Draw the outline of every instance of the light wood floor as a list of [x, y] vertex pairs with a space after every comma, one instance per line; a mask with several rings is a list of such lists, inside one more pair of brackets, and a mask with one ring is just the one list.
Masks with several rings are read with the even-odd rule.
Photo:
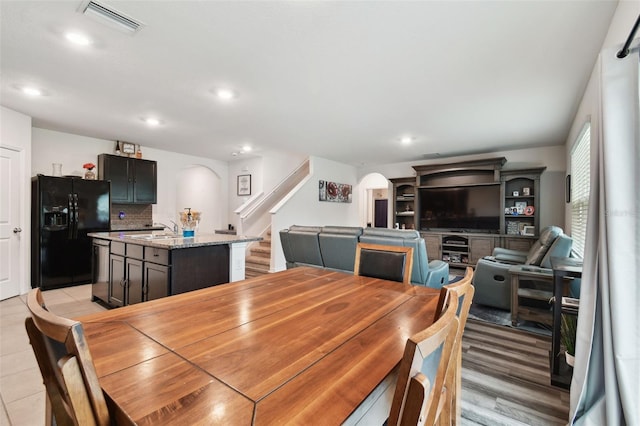
[[550, 385], [549, 358], [550, 338], [475, 320], [468, 320], [463, 338], [462, 407], [463, 425], [566, 425], [568, 421], [569, 403], [569, 392]]

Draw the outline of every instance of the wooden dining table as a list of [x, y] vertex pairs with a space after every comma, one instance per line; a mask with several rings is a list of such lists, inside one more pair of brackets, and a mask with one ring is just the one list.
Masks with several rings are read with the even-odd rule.
[[[82, 323], [99, 379], [112, 415], [118, 424], [243, 425], [357, 423], [375, 404], [377, 389], [387, 382], [387, 395], [395, 385], [390, 380], [402, 357], [407, 338], [432, 324], [439, 292], [429, 288], [310, 267], [299, 267], [284, 271], [85, 316], [78, 318]], [[373, 413], [385, 421], [385, 407], [382, 413]]]

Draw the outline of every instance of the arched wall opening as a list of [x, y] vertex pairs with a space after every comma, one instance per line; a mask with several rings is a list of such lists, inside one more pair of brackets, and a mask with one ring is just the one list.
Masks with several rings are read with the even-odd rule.
[[220, 229], [222, 225], [222, 210], [221, 206], [225, 203], [216, 202], [221, 198], [221, 180], [219, 176], [208, 167], [200, 165], [190, 165], [178, 172], [176, 178], [176, 217], [179, 217], [178, 212], [184, 211], [185, 208], [190, 208], [194, 211], [201, 212], [201, 220], [198, 228], [198, 232], [213, 233], [215, 229]]
[[359, 187], [360, 195], [359, 216], [360, 226], [366, 227], [379, 225], [377, 226], [391, 227], [392, 213], [393, 203], [389, 201], [390, 197], [392, 193], [390, 181], [380, 173], [371, 173], [366, 175], [360, 180]]

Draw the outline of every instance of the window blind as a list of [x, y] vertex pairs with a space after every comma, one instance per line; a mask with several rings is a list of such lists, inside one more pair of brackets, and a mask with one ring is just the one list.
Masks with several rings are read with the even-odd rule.
[[586, 232], [590, 186], [590, 123], [586, 123], [571, 153], [571, 236], [573, 240], [573, 251], [582, 258], [584, 251], [586, 239]]

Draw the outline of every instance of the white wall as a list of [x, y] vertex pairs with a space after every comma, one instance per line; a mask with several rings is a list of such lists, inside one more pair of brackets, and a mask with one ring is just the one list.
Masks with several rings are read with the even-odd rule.
[[30, 240], [31, 236], [30, 227], [31, 219], [30, 219], [31, 167], [32, 136], [31, 131], [31, 117], [25, 115], [7, 108], [0, 106], [0, 146], [19, 152], [19, 172], [21, 176], [19, 192], [21, 196], [19, 201], [20, 207], [20, 224], [15, 224], [23, 230], [20, 234], [20, 265], [18, 265], [18, 277], [20, 284], [20, 294], [26, 294], [30, 288]]
[[[570, 153], [585, 123], [591, 120], [592, 124], [592, 132], [600, 126], [597, 120], [598, 102], [599, 104], [598, 91], [600, 76], [597, 63], [593, 69], [592, 74], [584, 93], [577, 112], [571, 127], [569, 135], [566, 141], [566, 170], [570, 170]], [[626, 40], [637, 18], [640, 14], [640, 1], [634, 0], [632, 1], [624, 0], [619, 2], [617, 9], [612, 19], [611, 24], [603, 45], [603, 49], [613, 47], [620, 48]], [[567, 205], [565, 211], [565, 218], [567, 231], [570, 235], [570, 220], [571, 212], [570, 205]], [[640, 34], [636, 32], [636, 39], [640, 38]]]
[[[355, 167], [348, 165], [317, 157], [310, 157], [311, 165], [311, 177], [280, 209], [272, 218], [272, 257], [274, 261], [274, 271], [286, 269], [285, 261], [279, 236], [279, 231], [294, 225], [304, 225], [323, 226], [328, 225], [359, 226], [358, 207], [361, 195], [357, 183], [357, 175]], [[339, 183], [352, 185], [352, 203], [323, 202], [319, 201], [319, 180], [331, 181]]]
[[287, 177], [292, 172], [305, 161], [307, 157], [296, 154], [273, 151], [267, 151], [260, 154], [260, 157], [249, 157], [236, 160], [229, 163], [229, 223], [238, 226], [238, 218], [234, 211], [249, 199], [249, 196], [237, 196], [237, 176], [241, 175], [250, 174], [251, 178], [252, 188], [251, 192], [252, 196], [262, 191], [265, 195], [269, 193]]
[[415, 176], [415, 171], [411, 166], [420, 165], [450, 163], [485, 158], [504, 157], [508, 160], [503, 167], [504, 170], [545, 166], [546, 168], [541, 177], [541, 199], [539, 207], [541, 228], [550, 225], [565, 226], [564, 211], [564, 179], [566, 167], [565, 154], [566, 156], [564, 145], [503, 151], [478, 155], [459, 156], [436, 160], [415, 161], [365, 167], [358, 170], [358, 176], [364, 176], [373, 172], [378, 172], [388, 179], [393, 178]]
[[[199, 229], [204, 232], [211, 232], [226, 225], [228, 221], [228, 166], [226, 162], [150, 148], [142, 146], [143, 158], [158, 161], [158, 186], [157, 203], [153, 207], [153, 221], [168, 223], [169, 218], [177, 222], [179, 211], [186, 207], [202, 206], [203, 217]], [[87, 162], [97, 163], [97, 154], [114, 152], [116, 142], [38, 128], [33, 128], [31, 175], [52, 173], [52, 163], [62, 163], [62, 175], [83, 175], [82, 165]], [[201, 166], [210, 170], [214, 177], [215, 183], [207, 186], [213, 190], [201, 191], [198, 195], [202, 199], [194, 201], [178, 196], [182, 191], [193, 194], [193, 188], [186, 189], [178, 184], [183, 173], [194, 166]], [[185, 206], [187, 202], [194, 205]], [[198, 181], [194, 185], [200, 187]]]

